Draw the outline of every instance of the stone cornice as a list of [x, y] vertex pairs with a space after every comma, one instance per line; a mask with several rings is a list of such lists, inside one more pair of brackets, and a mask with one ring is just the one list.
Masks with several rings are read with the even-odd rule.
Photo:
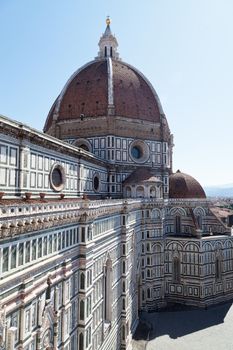
[[[0, 239], [5, 239], [20, 235], [52, 228], [50, 227], [56, 228], [65, 225], [71, 225], [79, 222], [82, 223], [92, 223], [96, 218], [108, 215], [118, 214], [122, 212], [126, 205], [131, 210], [141, 207], [141, 200], [133, 200], [133, 199], [126, 201], [122, 199], [118, 200], [111, 200], [97, 200], [93, 201], [83, 200], [67, 200], [63, 202], [55, 201], [39, 202], [28, 203], [21, 201], [15, 202], [13, 200], [11, 205], [0, 205]], [[6, 201], [10, 203], [11, 201]]]
[[0, 115], [0, 132], [9, 136], [12, 136], [17, 139], [22, 140], [27, 140], [32, 143], [54, 150], [60, 153], [72, 156], [76, 158], [82, 158], [86, 160], [104, 167], [107, 167], [108, 163], [92, 154], [84, 150], [69, 144], [56, 138], [29, 127], [28, 126], [18, 122], [10, 119], [4, 116]]

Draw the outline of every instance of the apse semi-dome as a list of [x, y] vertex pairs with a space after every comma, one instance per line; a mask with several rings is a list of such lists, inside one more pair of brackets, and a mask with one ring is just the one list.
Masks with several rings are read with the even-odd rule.
[[179, 198], [202, 199], [206, 198], [206, 195], [202, 187], [198, 181], [191, 176], [187, 174], [183, 173], [178, 170], [177, 172], [169, 176], [169, 198]]
[[[68, 81], [54, 103], [49, 113], [44, 127], [44, 131], [52, 135], [63, 139], [81, 137], [89, 137], [94, 134], [97, 135], [116, 134], [122, 136], [129, 136], [141, 138], [152, 138], [169, 140], [170, 136], [170, 131], [158, 95], [149, 81], [142, 73], [132, 66], [122, 61], [119, 57], [117, 50], [118, 44], [116, 38], [112, 35], [110, 27], [110, 22], [108, 22], [105, 32], [102, 36], [99, 43], [99, 53], [95, 60], [88, 63], [76, 71]], [[141, 127], [135, 124], [142, 123], [149, 124], [142, 132]], [[131, 124], [130, 128], [122, 119], [124, 118], [131, 119]], [[126, 135], [126, 128], [129, 135]]]

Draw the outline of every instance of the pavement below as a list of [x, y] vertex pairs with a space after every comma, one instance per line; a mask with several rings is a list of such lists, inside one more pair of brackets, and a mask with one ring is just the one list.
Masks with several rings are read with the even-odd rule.
[[233, 303], [226, 303], [206, 309], [200, 309], [178, 306], [174, 307], [170, 307], [162, 311], [151, 313], [141, 313], [139, 325], [133, 337], [132, 346], [132, 350], [204, 350], [233, 350]]

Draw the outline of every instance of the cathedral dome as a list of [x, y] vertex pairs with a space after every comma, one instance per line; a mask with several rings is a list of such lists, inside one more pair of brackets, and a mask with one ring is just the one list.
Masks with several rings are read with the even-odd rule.
[[58, 97], [49, 113], [45, 126], [45, 132], [51, 126], [54, 116], [57, 122], [78, 119], [82, 115], [89, 118], [93, 117], [104, 116], [111, 114], [118, 116], [145, 120], [158, 123], [160, 122], [160, 115], [163, 114], [158, 98], [150, 83], [138, 70], [131, 66], [118, 60], [102, 58], [102, 59], [93, 61], [83, 67], [73, 74]]
[[191, 198], [195, 199], [206, 198], [206, 197], [205, 193], [202, 187], [197, 180], [196, 180], [191, 176], [183, 173], [178, 170], [177, 172], [169, 176], [169, 198]]
[[[154, 139], [168, 141], [170, 137], [170, 131], [160, 102], [157, 94], [153, 87], [146, 77], [137, 69], [121, 60], [117, 51], [118, 43], [110, 28], [110, 22], [107, 22], [107, 27], [99, 42], [99, 52], [96, 58], [79, 69], [72, 75], [55, 101], [49, 113], [44, 127], [44, 131], [56, 137], [64, 139], [95, 136], [116, 134], [123, 137], [129, 136], [135, 138], [146, 139]], [[148, 126], [143, 127], [143, 123]], [[127, 123], [131, 123], [130, 127]]]

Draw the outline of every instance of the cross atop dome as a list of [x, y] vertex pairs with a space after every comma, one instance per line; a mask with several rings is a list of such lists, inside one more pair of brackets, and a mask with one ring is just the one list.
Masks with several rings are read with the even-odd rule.
[[112, 34], [110, 26], [111, 22], [110, 18], [111, 17], [107, 16], [106, 21], [107, 26], [106, 27], [104, 34], [102, 34], [102, 35], [99, 42], [99, 50], [97, 59], [100, 58], [100, 59], [109, 57], [117, 60], [118, 58], [119, 60], [119, 55], [117, 51], [118, 44], [117, 40], [113, 34]]
[[111, 22], [110, 18], [111, 17], [107, 16], [106, 21], [107, 26], [109, 26]]
[[110, 27], [111, 21], [109, 16], [107, 16], [106, 21], [107, 26], [104, 34], [102, 35], [106, 37], [112, 35], [111, 28]]

